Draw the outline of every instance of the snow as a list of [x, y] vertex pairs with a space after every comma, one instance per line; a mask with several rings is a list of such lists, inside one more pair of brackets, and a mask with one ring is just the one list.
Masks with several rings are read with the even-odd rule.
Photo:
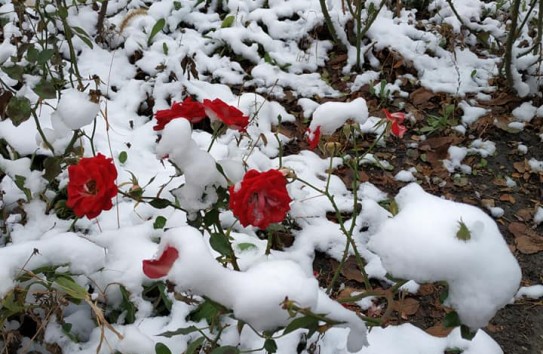
[[[414, 28], [415, 11], [403, 9], [397, 18], [385, 7], [369, 29], [360, 60], [366, 64], [363, 72], [355, 71], [356, 49], [349, 44], [343, 74], [355, 80], [346, 86], [357, 98], [347, 102], [318, 71], [334, 56], [330, 40], [320, 40], [316, 30], [324, 24], [318, 0], [232, 0], [221, 3], [235, 19], [231, 27], [223, 27], [220, 15], [196, 1], [181, 0], [179, 10], [173, 1], [152, 2], [109, 0], [106, 28], [111, 28], [104, 44], [89, 47], [75, 35], [74, 43], [85, 91], [65, 87], [59, 100], [39, 100], [31, 88], [40, 78], [29, 74], [16, 95], [28, 97], [37, 106], [38, 119], [54, 152], [47, 147], [32, 118], [15, 127], [8, 118], [0, 122], [0, 138], [7, 141], [9, 158], [0, 155], [0, 169], [7, 175], [0, 181], [0, 206], [11, 215], [0, 222], [7, 233], [0, 238], [0, 298], [13, 291], [22, 272], [47, 265], [72, 274], [79, 285], [94, 292], [88, 296], [109, 308], [119, 308], [123, 300], [119, 289], [122, 284], [137, 310], [135, 324], [113, 323], [123, 340], [106, 329], [101, 353], [113, 352], [155, 354], [154, 344], [164, 342], [172, 352], [183, 353], [199, 333], [168, 338], [158, 334], [193, 325], [207, 327], [186, 317], [197, 307], [165, 294], [172, 302], [171, 314], [157, 315], [142, 290], [153, 283], [142, 273], [141, 261], [159, 255], [169, 243], [183, 253], [167, 278], [181, 291], [200, 302], [205, 295], [233, 309], [234, 315], [259, 329], [274, 329], [290, 322], [280, 305], [285, 297], [344, 323], [308, 340], [324, 353], [357, 352], [367, 337], [369, 345], [358, 351], [364, 354], [443, 353], [446, 349], [459, 348], [466, 354], [500, 354], [502, 349], [481, 329], [472, 341], [461, 340], [458, 328], [445, 338], [434, 337], [409, 323], [368, 330], [360, 318], [328, 297], [312, 275], [316, 251], [340, 261], [347, 243], [340, 227], [326, 217], [335, 207], [325, 196], [298, 180], [289, 180], [287, 187], [292, 200], [289, 217], [299, 228], [291, 230], [295, 240], [291, 248], [266, 254], [266, 240], [259, 239], [254, 228], [242, 228], [228, 209], [220, 213], [220, 223], [230, 234], [241, 272], [221, 267], [206, 242], [210, 236], [187, 226], [201, 210], [209, 209], [218, 198], [217, 189], [239, 182], [248, 169], [286, 168], [318, 189], [329, 191], [341, 213], [353, 214], [353, 193], [339, 177], [326, 172], [345, 165], [344, 158], [323, 158], [307, 149], [279, 158], [280, 147], [296, 140], [281, 133], [280, 123], [296, 123], [330, 136], [350, 120], [360, 127], [362, 137], [383, 133], [382, 119], [370, 115], [362, 86], [378, 86], [387, 77], [375, 52], [385, 48], [401, 57], [411, 73], [386, 84], [390, 101], [406, 95], [406, 83], [454, 95], [463, 114], [457, 130], [469, 135], [470, 126], [488, 112], [467, 96], [488, 100], [495, 89], [490, 82], [498, 72], [500, 58], [473, 52], [467, 46], [451, 51], [442, 46], [442, 36], [425, 28], [429, 24], [449, 23], [458, 34], [462, 27], [445, 0], [433, 1], [434, 17]], [[542, 298], [541, 284], [519, 289], [520, 271], [491, 217], [480, 209], [427, 194], [416, 184], [408, 184], [395, 196], [400, 212], [394, 216], [380, 205], [394, 197], [396, 191], [383, 191], [370, 182], [361, 183], [356, 193], [362, 212], [346, 222], [347, 229], [354, 222], [353, 240], [365, 262], [365, 272], [376, 281], [391, 285], [388, 274], [409, 280], [403, 289], [415, 293], [422, 282], [447, 281], [450, 292], [447, 302], [472, 329], [483, 327], [498, 310], [516, 297]], [[114, 200], [114, 209], [102, 213], [96, 220], [79, 219], [71, 233], [72, 220], [59, 219], [49, 204], [56, 196], [41, 171], [31, 169], [33, 156], [62, 155], [77, 128], [85, 133], [74, 146], [89, 158], [94, 150], [113, 158], [119, 173], [117, 183], [124, 192], [130, 191], [135, 176], [146, 197], [161, 197], [186, 211], [168, 207], [161, 209], [120, 196]], [[230, 129], [216, 137], [179, 118], [169, 123], [159, 136], [153, 130], [154, 120], [145, 111], [148, 97], [154, 101], [153, 111], [165, 108], [189, 95], [198, 100], [219, 98], [239, 108], [252, 119], [245, 135]], [[43, 332], [46, 341], [59, 345], [66, 353], [95, 353], [103, 336], [87, 303], [69, 304], [62, 313], [80, 342], [75, 344], [55, 320], [49, 321]], [[481, 1], [455, 0], [455, 6], [461, 17], [474, 28], [503, 39], [506, 24], [483, 16], [491, 5]], [[467, 146], [451, 146], [443, 163], [449, 172], [471, 173], [471, 168], [461, 162], [472, 153], [488, 159], [496, 153], [495, 142], [477, 139]], [[3, 20], [0, 64], [9, 68], [17, 51], [11, 36], [22, 37], [12, 3], [0, 5]], [[246, 326], [238, 333], [236, 319], [224, 315], [225, 328], [219, 342], [250, 351], [263, 347], [263, 339]], [[420, 178], [415, 167], [397, 166], [376, 154], [366, 154], [359, 167], [372, 164], [394, 172], [396, 181], [411, 183]], [[69, 8], [68, 21], [94, 36], [97, 14], [88, 1]], [[543, 108], [526, 101], [512, 111], [518, 130], [543, 114]], [[540, 92], [540, 83], [522, 81], [530, 55], [514, 64], [515, 85], [522, 95]], [[297, 330], [277, 340], [278, 353], [292, 354], [306, 330]], [[328, 1], [333, 22], [341, 29], [351, 18], [338, 1]], [[292, 113], [275, 99], [290, 95], [302, 110]], [[463, 242], [455, 237], [460, 222], [466, 223], [472, 238]], [[166, 27], [148, 43], [150, 31], [160, 17], [166, 20]], [[181, 62], [191, 57], [200, 77], [190, 77]], [[542, 162], [533, 157], [528, 163], [534, 172], [543, 172]], [[147, 7], [121, 28], [129, 10]], [[66, 170], [54, 181], [63, 189], [69, 181]], [[17, 82], [0, 70], [0, 80], [13, 88]], [[69, 48], [63, 38], [59, 50], [64, 59], [69, 57]], [[543, 223], [543, 208], [538, 207], [533, 220], [535, 224]], [[504, 216], [502, 207], [488, 209], [494, 219]], [[153, 227], [158, 216], [166, 219], [165, 230]], [[100, 90], [100, 103], [90, 101], [91, 90]], [[245, 73], [236, 56], [251, 64], [251, 70]], [[363, 312], [372, 306], [370, 297], [359, 303]], [[506, 176], [507, 186], [513, 189], [516, 181]], [[119, 153], [126, 152], [128, 160], [120, 164]], [[347, 44], [346, 33], [339, 31], [340, 39]], [[69, 78], [70, 65], [66, 63], [64, 77]], [[35, 343], [29, 349], [45, 350]], [[19, 325], [10, 320], [9, 329]], [[217, 171], [219, 164], [226, 177]]]
[[79, 129], [91, 123], [96, 117], [100, 108], [98, 104], [90, 101], [89, 95], [74, 89], [69, 89], [63, 93], [55, 112], [53, 113], [52, 120], [58, 119], [67, 127], [72, 130]]
[[534, 216], [533, 220], [536, 225], [538, 225], [542, 223], [543, 221], [543, 207], [537, 207], [537, 209]]
[[470, 125], [477, 121], [480, 117], [487, 113], [487, 110], [483, 108], [479, 107], [475, 107], [471, 106], [468, 102], [464, 101], [461, 101], [458, 106], [463, 110], [462, 123], [467, 124], [465, 125]]
[[523, 122], [529, 122], [535, 117], [537, 109], [536, 107], [532, 105], [532, 102], [523, 102], [519, 107], [515, 108], [512, 112], [513, 115], [518, 121]]
[[350, 102], [327, 102], [319, 106], [313, 113], [312, 119], [309, 127], [310, 131], [315, 131], [320, 125], [322, 134], [329, 135], [333, 133], [350, 119], [361, 125], [365, 123], [368, 118], [368, 110], [366, 102], [363, 98], [358, 98]]
[[543, 297], [543, 285], [539, 284], [537, 285], [536, 285], [521, 287], [517, 293], [515, 297], [516, 299], [520, 298], [525, 297], [533, 299], [538, 299], [542, 297]]
[[[458, 312], [461, 321], [473, 330], [485, 326], [498, 309], [509, 303], [518, 289], [521, 276], [520, 267], [508, 248], [494, 221], [486, 214], [475, 207], [442, 199], [424, 192], [419, 185], [412, 183], [402, 189], [395, 198], [400, 210], [399, 214], [383, 223], [379, 231], [371, 236], [368, 247], [379, 255], [385, 268], [395, 277], [411, 279], [419, 282], [438, 281], [447, 281], [449, 288], [449, 296], [445, 302]], [[460, 222], [464, 223], [470, 231], [471, 239], [464, 241], [456, 237]]]

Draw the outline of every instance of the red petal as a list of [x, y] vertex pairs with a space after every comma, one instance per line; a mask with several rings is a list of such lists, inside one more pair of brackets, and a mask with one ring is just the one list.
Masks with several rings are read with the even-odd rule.
[[176, 248], [169, 246], [163, 252], [158, 259], [147, 260], [143, 260], [143, 271], [146, 276], [152, 279], [160, 278], [167, 275], [171, 269], [174, 263], [179, 256], [178, 250]]

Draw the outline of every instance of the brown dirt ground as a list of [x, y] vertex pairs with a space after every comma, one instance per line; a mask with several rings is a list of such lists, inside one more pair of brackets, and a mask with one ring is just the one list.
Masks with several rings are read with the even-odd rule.
[[[454, 97], [430, 92], [414, 85], [408, 99], [397, 99], [380, 107], [381, 102], [364, 87], [358, 92], [350, 93], [345, 84], [354, 78], [353, 74], [347, 81], [340, 71], [346, 56], [338, 55], [328, 63], [326, 71], [332, 85], [346, 94], [345, 101], [361, 96], [367, 100], [370, 114], [383, 117], [382, 107], [396, 112], [399, 102], [405, 105], [404, 111], [414, 114], [417, 122], [407, 124], [409, 130], [403, 139], [392, 139], [385, 148], [378, 147], [376, 155], [392, 163], [394, 170], [388, 171], [375, 167], [369, 167], [360, 172], [362, 181], [369, 181], [392, 196], [405, 184], [394, 180], [393, 176], [399, 171], [414, 166], [419, 172], [415, 175], [427, 191], [488, 210], [487, 205], [504, 208], [505, 214], [496, 220], [508, 244], [521, 265], [523, 275], [522, 286], [543, 284], [543, 224], [535, 228], [532, 219], [535, 211], [543, 199], [543, 173], [533, 173], [526, 165], [530, 157], [543, 161], [543, 147], [539, 136], [543, 131], [543, 119], [534, 119], [521, 133], [510, 133], [500, 128], [511, 119], [511, 111], [522, 103], [520, 99], [504, 90], [498, 90], [491, 101], [480, 104], [490, 111], [469, 128], [465, 136], [460, 135], [447, 126], [434, 133], [425, 141], [421, 141], [418, 130], [426, 125], [426, 117], [430, 114], [439, 114], [443, 105], [456, 103]], [[543, 354], [543, 300], [521, 299], [501, 310], [484, 330], [501, 345], [505, 354]], [[400, 303], [387, 323], [410, 322], [436, 335], [446, 335], [447, 331], [440, 326], [447, 311], [438, 300], [441, 287], [437, 285], [424, 285], [412, 302], [396, 299]], [[474, 174], [454, 178], [443, 168], [442, 160], [447, 158], [447, 151], [450, 145], [467, 146], [476, 138], [496, 142], [496, 154], [483, 159], [477, 155], [468, 157], [462, 162], [472, 166]], [[389, 53], [378, 53], [384, 63], [382, 72], [389, 72], [389, 82], [393, 82], [397, 75], [413, 70]], [[320, 254], [315, 261], [315, 268], [323, 287], [327, 284], [337, 263]], [[300, 143], [296, 146], [289, 145], [286, 150], [293, 152], [306, 147], [303, 138], [304, 125], [300, 114], [300, 123], [291, 129], [291, 133], [299, 138]], [[290, 112], [300, 112], [295, 99], [287, 94], [283, 103]], [[342, 279], [348, 287], [356, 289], [363, 288], [362, 283], [343, 273]], [[511, 177], [518, 185], [513, 188], [506, 187], [504, 176]], [[529, 148], [525, 155], [518, 152], [517, 147], [520, 142]], [[347, 182], [351, 177], [344, 171], [336, 171]], [[419, 142], [418, 149], [407, 149], [410, 142]], [[454, 112], [457, 119], [463, 114], [459, 108]], [[543, 104], [541, 99], [532, 101], [535, 106]], [[365, 148], [371, 144], [371, 140], [361, 143]], [[438, 181], [446, 181], [443, 187], [438, 186]], [[333, 136], [328, 140], [341, 140]]]

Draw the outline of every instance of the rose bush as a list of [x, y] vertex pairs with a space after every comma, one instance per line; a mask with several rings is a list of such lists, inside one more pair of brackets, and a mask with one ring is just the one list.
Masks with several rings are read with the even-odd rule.
[[219, 99], [210, 100], [205, 98], [202, 104], [208, 117], [213, 121], [221, 121], [229, 127], [240, 131], [244, 131], [249, 123], [249, 117], [244, 115], [242, 111], [233, 106], [229, 105], [223, 101]]
[[68, 199], [66, 205], [73, 210], [74, 214], [78, 217], [86, 216], [90, 219], [94, 218], [99, 215], [102, 211], [112, 209], [112, 203], [111, 199], [116, 196], [118, 191], [115, 182], [117, 175], [117, 170], [111, 158], [107, 158], [99, 153], [96, 157], [82, 158], [76, 165], [72, 165], [68, 167], [69, 180], [67, 188]]
[[266, 229], [272, 223], [283, 221], [290, 208], [291, 199], [286, 188], [287, 181], [284, 175], [279, 171], [273, 169], [265, 172], [261, 172], [254, 170], [249, 170], [244, 176], [243, 180], [235, 185], [229, 188], [230, 196], [229, 206], [233, 213], [244, 227], [250, 225], [256, 226], [261, 229]]
[[193, 124], [197, 123], [203, 120], [206, 116], [203, 105], [200, 102], [192, 100], [192, 97], [186, 97], [183, 102], [174, 102], [170, 109], [160, 110], [155, 113], [155, 118], [157, 121], [156, 125], [152, 128], [156, 131], [163, 130], [166, 125], [172, 120], [178, 118], [184, 118], [188, 120]]

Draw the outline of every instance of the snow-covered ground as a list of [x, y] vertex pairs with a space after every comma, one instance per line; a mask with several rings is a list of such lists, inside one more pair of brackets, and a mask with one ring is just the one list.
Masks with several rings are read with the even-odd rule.
[[[353, 193], [340, 178], [326, 172], [345, 163], [340, 157], [324, 158], [309, 149], [283, 157], [281, 146], [293, 140], [276, 128], [297, 118], [274, 99], [293, 93], [309, 122], [309, 135], [319, 127], [324, 137], [348, 124], [356, 124], [362, 133], [379, 136], [383, 131], [380, 118], [369, 115], [366, 100], [360, 97], [346, 104], [339, 101], [340, 94], [317, 72], [333, 54], [331, 41], [312, 37], [312, 31], [324, 21], [318, 0], [223, 0], [230, 24], [201, 1], [188, 0], [151, 2], [114, 0], [108, 6], [106, 44], [90, 47], [78, 37], [73, 38], [80, 73], [88, 87], [82, 92], [66, 87], [60, 100], [48, 99], [40, 104], [37, 117], [54, 154], [42, 139], [32, 118], [15, 127], [10, 120], [0, 121], [0, 137], [9, 143], [11, 159], [0, 156], [2, 206], [9, 216], [2, 224], [5, 231], [0, 240], [0, 299], [10, 295], [24, 271], [46, 266], [58, 267], [56, 272], [69, 272], [80, 286], [91, 291], [90, 297], [115, 310], [126, 305], [121, 286], [127, 291], [136, 311], [133, 323], [127, 324], [125, 311], [112, 326], [120, 335], [96, 325], [89, 302], [71, 303], [63, 311], [68, 330], [52, 318], [43, 331], [45, 342], [58, 344], [65, 353], [95, 353], [105, 335], [101, 353], [155, 353], [156, 342], [162, 342], [174, 353], [184, 352], [201, 334], [197, 331], [169, 338], [159, 334], [195, 325], [212, 338], [206, 321], [192, 321], [186, 316], [198, 306], [166, 292], [172, 304], [169, 315], [158, 315], [143, 290], [155, 282], [144, 274], [141, 262], [159, 257], [168, 245], [192, 250], [191, 257], [180, 257], [167, 278], [182, 291], [210, 298], [233, 310], [233, 314], [251, 325], [238, 331], [237, 318], [224, 316], [219, 344], [235, 346], [243, 351], [262, 350], [265, 339], [254, 332], [290, 322], [278, 300], [288, 296], [303, 306], [347, 323], [306, 339], [308, 349], [314, 342], [323, 353], [442, 354], [447, 349], [462, 349], [464, 354], [502, 354], [499, 345], [482, 330], [498, 310], [520, 296], [542, 297], [541, 288], [524, 288], [518, 293], [521, 276], [519, 265], [510, 252], [492, 217], [482, 210], [426, 193], [416, 182], [415, 171], [405, 170], [395, 176], [398, 181], [411, 182], [395, 195], [388, 195], [367, 181]], [[420, 282], [447, 282], [450, 290], [445, 304], [456, 311], [462, 323], [477, 333], [471, 341], [462, 338], [459, 327], [443, 338], [434, 337], [410, 324], [366, 330], [362, 321], [328, 298], [313, 276], [312, 263], [317, 250], [341, 261], [347, 240], [340, 226], [326, 218], [328, 212], [352, 213], [355, 196], [362, 205], [361, 212], [344, 223], [352, 229], [353, 242], [364, 259], [367, 276], [392, 285], [391, 277], [412, 280], [409, 291], [416, 292]], [[221, 256], [206, 244], [196, 245], [172, 239], [202, 233], [188, 225], [198, 211], [212, 207], [220, 197], [215, 190], [241, 181], [247, 170], [264, 171], [281, 168], [289, 171], [287, 189], [291, 200], [288, 218], [299, 226], [292, 230], [295, 244], [282, 251], [266, 252], [267, 241], [257, 237], [257, 227], [242, 227], [228, 208], [220, 209], [220, 224], [229, 232], [242, 274], [226, 271], [212, 258]], [[432, 91], [485, 99], [494, 89], [488, 81], [498, 73], [499, 58], [478, 56], [466, 47], [452, 52], [440, 47], [440, 35], [413, 27], [414, 10], [403, 9], [397, 18], [385, 6], [368, 32], [362, 60], [378, 71], [381, 65], [370, 49], [388, 48], [397, 52], [415, 68], [421, 85]], [[145, 197], [157, 196], [179, 204], [184, 211], [171, 207], [160, 208], [119, 195], [113, 199], [114, 206], [93, 219], [65, 220], [46, 207], [57, 196], [41, 171], [30, 170], [32, 155], [59, 156], [71, 142], [73, 130], [81, 128], [87, 134], [76, 142], [89, 158], [95, 151], [113, 159], [118, 175], [116, 182], [122, 192], [130, 193], [136, 177]], [[153, 112], [170, 108], [170, 102], [182, 102], [188, 95], [199, 101], [219, 99], [239, 109], [251, 120], [245, 131], [229, 128], [217, 136], [191, 126], [187, 119], [176, 119], [155, 132], [156, 119], [138, 113], [149, 96], [154, 100]], [[492, 2], [455, 1], [459, 15], [498, 38], [504, 37], [504, 24], [483, 15], [496, 10]], [[471, 173], [470, 167], [461, 163], [468, 153], [489, 157], [496, 151], [492, 141], [475, 140], [469, 147], [452, 146], [444, 163], [449, 172]], [[0, 45], [0, 65], [10, 67], [17, 48], [9, 39], [19, 34], [12, 2], [0, 6], [4, 40]], [[69, 8], [68, 22], [94, 36], [98, 13], [85, 1]], [[435, 16], [426, 23], [447, 23], [459, 31], [460, 23], [444, 0], [435, 0], [432, 5]], [[294, 353], [306, 330], [299, 328], [276, 340], [278, 353]], [[528, 121], [543, 116], [542, 109], [525, 103], [512, 112], [519, 129]], [[485, 112], [466, 100], [461, 103], [464, 130]], [[350, 19], [339, 1], [328, 1], [330, 15], [339, 29]], [[15, 94], [37, 103], [36, 78], [29, 76]], [[364, 73], [356, 77], [352, 89], [378, 81], [379, 74]], [[516, 81], [517, 89], [526, 95], [538, 91], [540, 83]], [[349, 74], [356, 63], [356, 49], [349, 45], [344, 74]], [[378, 202], [395, 199], [399, 212], [393, 215]], [[191, 58], [199, 77], [189, 75], [190, 68], [180, 65], [185, 58]], [[69, 183], [67, 168], [56, 179], [61, 190]], [[102, 92], [98, 104], [88, 101], [91, 88]], [[25, 348], [46, 352], [46, 348], [28, 340]], [[237, 56], [251, 63], [249, 73], [233, 58]], [[338, 99], [321, 105], [311, 99], [317, 96]], [[165, 19], [164, 28], [149, 38], [158, 20]], [[11, 87], [17, 82], [1, 71], [2, 82]], [[15, 329], [20, 325], [14, 320], [3, 323], [6, 330]], [[401, 81], [388, 87], [402, 96]], [[540, 160], [529, 161], [532, 170], [542, 169]], [[60, 52], [69, 57], [66, 41], [60, 43]], [[335, 206], [319, 190], [332, 194]], [[178, 176], [170, 160], [185, 173]], [[361, 164], [377, 158], [367, 154]], [[534, 221], [541, 224], [541, 209]], [[359, 349], [367, 336], [368, 346]], [[38, 283], [31, 290], [44, 290]], [[24, 215], [16, 210], [20, 202]]]

